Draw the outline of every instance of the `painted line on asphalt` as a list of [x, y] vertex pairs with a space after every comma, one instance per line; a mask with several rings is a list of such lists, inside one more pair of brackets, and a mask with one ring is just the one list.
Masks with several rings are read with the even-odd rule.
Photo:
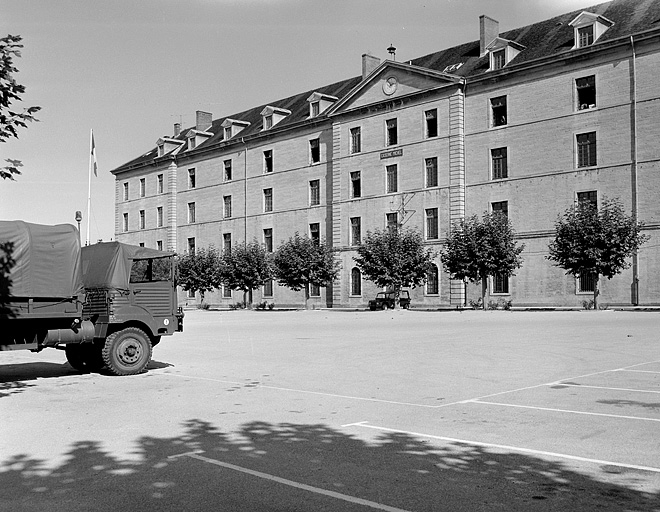
[[580, 388], [597, 389], [619, 391], [631, 392], [642, 393], [647, 393], [660, 394], [660, 391], [628, 388], [611, 387], [587, 385], [562, 383], [561, 384], [557, 384], [557, 386], [572, 387]]
[[468, 403], [473, 403], [487, 405], [491, 405], [503, 407], [519, 408], [536, 410], [554, 412], [566, 413], [582, 415], [606, 417], [630, 420], [635, 420], [656, 422], [660, 422], [660, 418], [650, 418], [635, 416], [619, 415], [603, 413], [590, 412], [543, 407], [501, 403], [495, 402], [477, 400], [473, 400]]
[[644, 373], [655, 374], [660, 374], [660, 371], [639, 370], [638, 370], [628, 369], [622, 369], [617, 371], [626, 372]]
[[371, 425], [366, 422], [355, 423], [354, 426], [360, 428], [365, 428], [414, 436], [428, 438], [441, 441], [472, 446], [504, 450], [541, 456], [546, 456], [556, 458], [596, 464], [610, 466], [632, 469], [656, 473], [660, 473], [660, 468], [589, 458], [555, 452], [525, 448], [521, 447], [454, 438], [434, 435], [379, 426]]
[[273, 475], [224, 462], [201, 455], [202, 451], [195, 451], [174, 455], [167, 458], [172, 459], [186, 457], [198, 460], [210, 464], [281, 484], [298, 489], [326, 496], [378, 510], [389, 512], [411, 512], [406, 510], [382, 504], [368, 500], [312, 486]]

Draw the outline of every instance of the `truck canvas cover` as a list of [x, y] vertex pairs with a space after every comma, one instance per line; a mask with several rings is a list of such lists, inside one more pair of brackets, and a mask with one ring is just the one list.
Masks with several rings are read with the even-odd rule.
[[23, 221], [0, 221], [0, 243], [13, 242], [13, 250], [11, 255], [15, 262], [9, 273], [11, 282], [10, 293], [12, 297], [43, 298], [72, 297], [82, 292], [81, 253], [79, 234], [74, 226], [66, 224], [52, 226], [28, 223]]
[[146, 259], [171, 257], [175, 253], [168, 252], [116, 242], [104, 242], [82, 248], [82, 264], [84, 287], [90, 289], [95, 288], [128, 290], [133, 261]]

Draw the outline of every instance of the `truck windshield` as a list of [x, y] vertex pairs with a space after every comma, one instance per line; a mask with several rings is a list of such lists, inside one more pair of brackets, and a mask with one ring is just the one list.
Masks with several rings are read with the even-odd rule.
[[171, 258], [149, 258], [151, 259], [138, 260], [134, 260], [131, 268], [130, 283], [136, 283], [162, 281], [167, 281], [171, 279], [172, 265]]

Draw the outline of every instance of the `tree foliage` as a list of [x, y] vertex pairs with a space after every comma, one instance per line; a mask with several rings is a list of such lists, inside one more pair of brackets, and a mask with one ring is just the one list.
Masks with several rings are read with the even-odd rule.
[[[18, 71], [13, 62], [15, 57], [20, 57], [20, 49], [24, 46], [19, 42], [23, 39], [19, 36], [9, 35], [0, 39], [0, 142], [5, 142], [10, 138], [18, 138], [18, 128], [27, 128], [27, 122], [36, 121], [34, 114], [39, 111], [41, 107], [29, 107], [20, 112], [12, 110], [13, 101], [21, 101], [21, 96], [25, 91], [25, 87], [17, 82], [14, 76]], [[6, 158], [7, 165], [0, 168], [0, 178], [13, 180], [15, 175], [21, 174], [18, 168], [23, 165], [20, 161]]]
[[610, 279], [630, 266], [629, 258], [648, 240], [648, 236], [641, 234], [644, 224], [626, 213], [621, 202], [617, 199], [603, 199], [600, 209], [593, 202], [582, 202], [566, 210], [563, 215], [559, 216], [555, 224], [555, 238], [549, 245], [549, 254], [548, 259], [574, 276], [593, 274], [595, 279], [594, 294], [594, 305], [597, 309], [598, 282], [601, 275]]
[[242, 290], [245, 296], [249, 294], [249, 300], [244, 300], [247, 304], [252, 305], [252, 291], [262, 286], [273, 276], [273, 270], [270, 255], [260, 243], [255, 240], [253, 242], [240, 244], [225, 252], [221, 257], [221, 280], [228, 288]]
[[12, 283], [9, 273], [15, 262], [12, 256], [13, 252], [13, 242], [5, 242], [0, 244], [0, 314], [7, 315], [12, 314], [8, 306], [10, 298], [10, 291]]
[[335, 251], [326, 245], [324, 240], [316, 241], [311, 239], [296, 232], [294, 236], [281, 244], [275, 252], [273, 257], [274, 273], [278, 283], [295, 291], [305, 289], [305, 300], [309, 299], [309, 285], [324, 287], [336, 280], [340, 269], [340, 264], [336, 257]]
[[522, 259], [520, 255], [524, 249], [524, 245], [518, 245], [515, 239], [515, 233], [507, 216], [501, 212], [483, 213], [481, 220], [476, 215], [460, 220], [454, 224], [446, 244], [441, 253], [441, 259], [445, 271], [449, 273], [452, 279], [474, 282], [482, 282], [482, 303], [486, 306], [486, 298], [488, 278], [497, 274], [514, 275], [516, 269], [522, 265]]
[[220, 287], [222, 282], [221, 269], [222, 262], [219, 252], [212, 245], [207, 248], [197, 249], [195, 252], [182, 255], [178, 259], [177, 265], [178, 273], [178, 284], [186, 291], [199, 292], [203, 304], [205, 294]]
[[435, 256], [431, 249], [425, 248], [423, 238], [420, 232], [412, 229], [387, 229], [382, 231], [368, 232], [362, 243], [357, 249], [356, 264], [366, 279], [373, 282], [379, 287], [388, 288], [395, 292], [396, 307], [399, 307], [399, 297], [401, 289], [405, 287], [416, 287], [425, 282]]

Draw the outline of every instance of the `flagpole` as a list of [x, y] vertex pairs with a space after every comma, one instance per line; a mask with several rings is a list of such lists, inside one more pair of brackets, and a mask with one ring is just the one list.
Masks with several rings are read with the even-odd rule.
[[93, 161], [93, 150], [94, 152], [93, 143], [93, 129], [90, 129], [90, 143], [89, 160], [88, 183], [87, 213], [87, 221], [86, 240], [85, 245], [89, 247], [90, 241], [90, 224], [91, 202], [91, 184]]

